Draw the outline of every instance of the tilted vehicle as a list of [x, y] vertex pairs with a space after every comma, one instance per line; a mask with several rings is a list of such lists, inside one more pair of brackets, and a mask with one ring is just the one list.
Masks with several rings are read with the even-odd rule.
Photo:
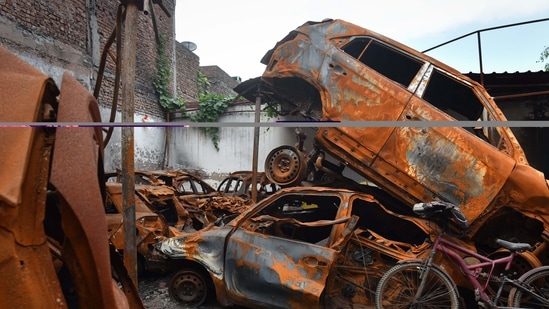
[[[308, 22], [291, 32], [262, 58], [266, 68], [261, 77], [240, 84], [235, 90], [250, 100], [254, 100], [258, 89], [263, 102], [278, 105], [281, 114], [300, 114], [304, 120], [313, 120], [323, 125], [315, 126], [314, 146], [340, 162], [319, 164], [328, 167], [348, 167], [410, 207], [416, 203], [440, 200], [459, 205], [471, 224], [467, 237], [485, 254], [498, 254], [499, 247], [492, 240], [499, 238], [535, 244], [534, 251], [524, 253], [524, 261], [531, 267], [548, 264], [549, 194], [548, 183], [543, 174], [529, 165], [524, 152], [510, 129], [504, 126], [506, 118], [490, 96], [481, 85], [441, 62], [382, 35], [342, 20], [327, 20], [320, 22]], [[304, 152], [298, 147], [288, 146], [268, 159], [265, 171], [272, 179], [282, 179], [289, 186], [300, 182], [306, 175], [307, 166], [318, 159], [318, 155]], [[333, 174], [340, 174], [342, 170], [336, 169]]]
[[[421, 218], [408, 215], [412, 211], [405, 205], [392, 204], [392, 208], [387, 208], [368, 194], [337, 188], [315, 187], [294, 187], [279, 190], [234, 218], [196, 232], [170, 238], [157, 245], [157, 253], [175, 273], [168, 287], [171, 297], [187, 307], [199, 307], [215, 297], [222, 306], [239, 305], [251, 308], [341, 308], [363, 305], [372, 306], [377, 283], [386, 270], [398, 260], [424, 257], [430, 250], [429, 233], [438, 228]], [[468, 244], [456, 239], [458, 243]]]

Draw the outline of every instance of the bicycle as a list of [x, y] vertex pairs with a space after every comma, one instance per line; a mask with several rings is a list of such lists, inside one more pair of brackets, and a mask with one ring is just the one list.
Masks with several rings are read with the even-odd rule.
[[[443, 253], [457, 264], [474, 289], [476, 301], [481, 308], [498, 308], [503, 300], [504, 289], [510, 287], [507, 299], [507, 306], [515, 308], [523, 307], [532, 308], [549, 308], [549, 266], [543, 266], [532, 269], [523, 274], [517, 279], [510, 279], [505, 275], [497, 276], [492, 273], [497, 266], [504, 266], [505, 270], [509, 270], [514, 258], [518, 252], [532, 249], [531, 245], [526, 243], [515, 243], [499, 239], [495, 240], [497, 244], [509, 250], [509, 255], [496, 259], [492, 259], [452, 242], [443, 236], [449, 230], [449, 222], [454, 222], [457, 227], [463, 231], [467, 230], [470, 224], [458, 206], [450, 203], [436, 201], [428, 203], [419, 203], [413, 206], [413, 211], [421, 217], [432, 220], [437, 220], [441, 228], [435, 239], [429, 256], [425, 260], [402, 261], [388, 270], [380, 280], [377, 287], [375, 301], [377, 309], [386, 308], [459, 308], [461, 304], [458, 290], [456, 285], [449, 274], [434, 262], [437, 251]], [[464, 256], [472, 257], [476, 259], [474, 263], [465, 263]], [[488, 284], [496, 282], [497, 291], [488, 289]]]

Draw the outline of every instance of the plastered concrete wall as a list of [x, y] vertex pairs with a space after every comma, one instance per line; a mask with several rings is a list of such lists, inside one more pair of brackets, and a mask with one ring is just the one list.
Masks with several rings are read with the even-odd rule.
[[[253, 157], [254, 127], [221, 127], [219, 134], [219, 151], [215, 149], [212, 140], [201, 128], [195, 127], [187, 128], [172, 128], [169, 135], [170, 153], [167, 163], [171, 167], [199, 171], [203, 176], [208, 177], [215, 181], [225, 176], [230, 172], [241, 170], [252, 170]], [[271, 128], [259, 128], [258, 171], [263, 171], [265, 158], [272, 149], [284, 144], [294, 145], [295, 140], [294, 128], [269, 127]], [[248, 104], [230, 107], [230, 111], [220, 118], [220, 122], [230, 123], [243, 122], [253, 123], [255, 118], [254, 112]], [[261, 120], [263, 122], [274, 120], [262, 115]], [[188, 119], [179, 119], [180, 123]]]
[[[165, 129], [161, 127], [134, 127], [134, 161], [135, 169], [148, 170], [160, 169], [163, 165], [166, 143]], [[121, 135], [122, 129], [116, 126], [113, 130], [112, 135], [104, 151], [105, 159], [104, 165], [106, 171], [112, 171], [122, 168], [122, 152]], [[152, 116], [140, 114], [134, 114], [134, 123], [151, 123], [164, 121], [163, 119]], [[100, 108], [101, 118], [108, 118], [110, 115], [110, 109]], [[115, 121], [120, 123], [121, 114], [117, 113]]]

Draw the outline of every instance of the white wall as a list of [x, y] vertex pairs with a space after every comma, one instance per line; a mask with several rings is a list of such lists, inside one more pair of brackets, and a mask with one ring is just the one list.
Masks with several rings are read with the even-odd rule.
[[[241, 170], [252, 170], [253, 156], [254, 127], [221, 127], [219, 134], [219, 151], [216, 150], [210, 137], [200, 127], [170, 127], [168, 149], [166, 153], [166, 129], [162, 127], [135, 127], [134, 136], [135, 169], [180, 169], [194, 171], [200, 171], [206, 178], [210, 178], [213, 183], [221, 179], [231, 172]], [[258, 171], [263, 171], [265, 158], [272, 149], [281, 145], [294, 145], [296, 141], [293, 127], [284, 128], [276, 127], [263, 128], [259, 128]], [[112, 136], [105, 150], [105, 170], [110, 171], [122, 168], [121, 141], [121, 128], [115, 128]], [[220, 122], [234, 123], [239, 122], [253, 122], [255, 118], [254, 110], [246, 104], [230, 108], [229, 112], [220, 118]], [[110, 109], [101, 108], [102, 122], [109, 122]], [[141, 123], [144, 115], [135, 115], [134, 122]], [[262, 114], [261, 122], [276, 121]], [[160, 122], [164, 120], [148, 116], [151, 122]], [[117, 113], [115, 122], [120, 122], [120, 113]], [[188, 119], [181, 119], [180, 122], [188, 122]]]
[[[134, 161], [135, 169], [141, 169], [148, 170], [161, 169], [163, 164], [166, 141], [165, 134], [165, 129], [161, 127], [134, 127]], [[105, 171], [112, 171], [122, 168], [122, 159], [121, 128], [114, 128], [113, 134], [108, 143], [104, 151], [105, 157]], [[110, 117], [110, 109], [100, 108], [102, 122], [108, 122]], [[139, 123], [148, 122], [144, 119], [145, 115], [134, 115], [134, 122]], [[164, 119], [156, 119], [150, 116], [147, 116], [149, 122], [160, 122]], [[121, 115], [118, 111], [114, 122], [120, 122]]]
[[[169, 166], [176, 169], [200, 170], [215, 180], [231, 172], [241, 170], [252, 170], [253, 157], [254, 127], [221, 127], [219, 134], [219, 151], [216, 150], [211, 139], [202, 128], [191, 127], [189, 128], [172, 128], [170, 134], [170, 151], [168, 161]], [[273, 127], [267, 128], [259, 127], [258, 171], [264, 171], [265, 156], [274, 148], [284, 144], [294, 145], [295, 141], [294, 128], [287, 128]], [[220, 122], [232, 123], [241, 122], [253, 123], [255, 118], [254, 112], [250, 106], [241, 106], [231, 107], [229, 112], [220, 118]], [[262, 115], [261, 122], [273, 121], [276, 119], [270, 119]]]

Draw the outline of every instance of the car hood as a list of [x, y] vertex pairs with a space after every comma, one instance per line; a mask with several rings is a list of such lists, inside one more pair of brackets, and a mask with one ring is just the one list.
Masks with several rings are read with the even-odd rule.
[[157, 250], [172, 259], [184, 259], [196, 261], [204, 266], [213, 274], [220, 277], [222, 275], [223, 263], [223, 256], [225, 244], [225, 240], [231, 229], [230, 227], [220, 227], [212, 226], [196, 232], [169, 238], [161, 242], [156, 245]]

